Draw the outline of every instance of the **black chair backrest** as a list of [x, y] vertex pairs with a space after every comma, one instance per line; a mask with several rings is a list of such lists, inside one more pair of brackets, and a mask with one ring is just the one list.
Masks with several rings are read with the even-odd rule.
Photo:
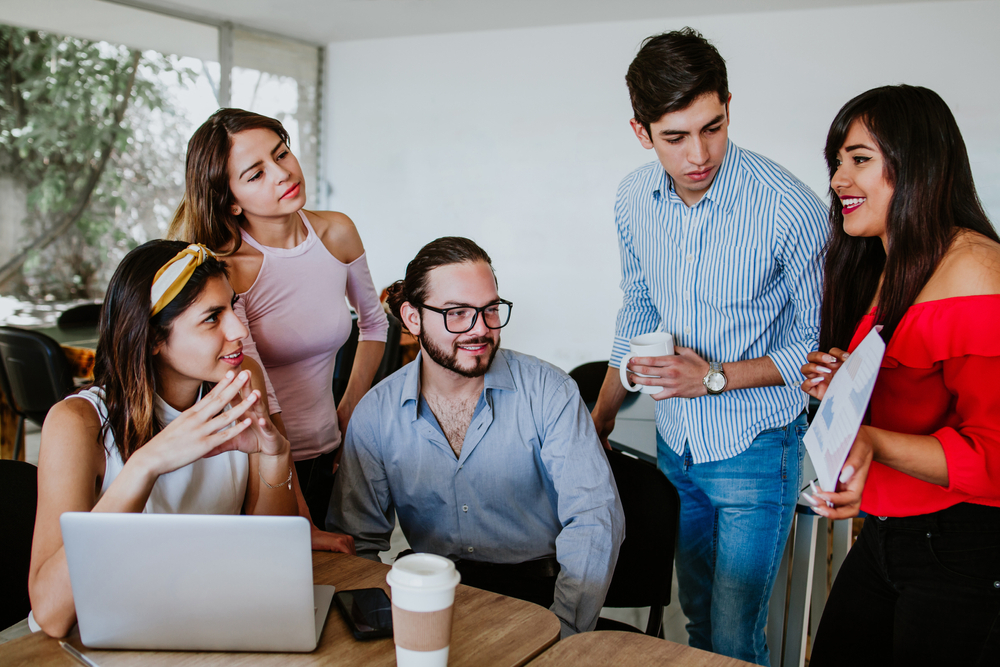
[[82, 304], [70, 308], [63, 312], [58, 318], [57, 325], [60, 329], [77, 328], [85, 327], [88, 328], [97, 328], [99, 324], [99, 318], [102, 306], [102, 302]]
[[607, 360], [586, 363], [573, 369], [569, 374], [577, 384], [582, 398], [587, 406], [592, 408], [598, 397], [600, 390], [609, 368]]
[[[336, 401], [339, 404], [347, 387], [357, 350], [360, 332], [356, 315], [353, 315], [352, 329], [348, 339], [340, 349], [336, 356], [332, 390]], [[384, 353], [379, 367], [373, 379], [372, 387], [401, 367], [402, 350], [400, 345], [402, 326], [400, 321], [391, 314], [388, 317], [389, 326]]]
[[0, 564], [0, 629], [4, 629], [26, 618], [30, 608], [28, 593], [28, 576], [37, 497], [37, 472], [35, 466], [21, 461], [0, 460]]
[[401, 356], [402, 352], [400, 344], [402, 327], [401, 322], [394, 315], [387, 315], [389, 324], [383, 357], [378, 370], [373, 380], [372, 386], [376, 385], [389, 375], [393, 373], [401, 367]]
[[15, 409], [37, 423], [41, 423], [50, 408], [74, 389], [72, 372], [62, 349], [55, 340], [39, 332], [0, 325], [0, 361], [3, 365], [10, 391], [8, 397]]
[[[586, 363], [575, 368], [569, 372], [570, 377], [576, 381], [582, 397], [588, 409], [593, 409], [598, 397], [609, 368], [608, 361], [596, 361]], [[627, 408], [638, 399], [640, 394], [636, 393], [629, 393], [625, 398], [619, 410]]]
[[626, 521], [626, 537], [621, 547], [617, 564], [604, 606], [611, 607], [642, 607], [669, 604], [679, 512], [679, 498], [675, 488], [654, 464], [634, 458], [616, 450], [606, 451], [620, 496]]

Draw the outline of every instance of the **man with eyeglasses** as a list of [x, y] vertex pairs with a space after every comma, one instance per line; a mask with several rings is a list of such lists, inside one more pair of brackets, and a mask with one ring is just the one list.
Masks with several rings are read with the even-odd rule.
[[542, 604], [560, 617], [563, 636], [594, 628], [612, 577], [625, 527], [617, 490], [593, 424], [576, 385], [565, 373], [537, 358], [500, 348], [500, 329], [508, 323], [513, 304], [499, 297], [489, 255], [468, 238], [444, 237], [426, 245], [408, 265], [405, 278], [389, 288], [389, 306], [421, 344], [418, 358], [371, 390], [358, 405], [348, 426], [340, 470], [334, 485], [327, 525], [354, 536], [358, 555], [376, 559], [378, 552], [387, 550], [396, 515], [412, 549], [453, 558], [465, 584]]

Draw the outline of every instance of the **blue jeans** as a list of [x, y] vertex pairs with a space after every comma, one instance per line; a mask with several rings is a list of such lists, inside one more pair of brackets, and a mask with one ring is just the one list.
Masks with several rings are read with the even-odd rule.
[[808, 427], [804, 413], [786, 426], [761, 432], [746, 451], [727, 460], [694, 464], [687, 444], [682, 457], [673, 452], [657, 433], [657, 464], [677, 489], [680, 499], [680, 522], [675, 561], [682, 609], [687, 619], [690, 646], [762, 665], [769, 665], [769, 654], [764, 632], [771, 593], [791, 525], [799, 489], [804, 446], [801, 441]]

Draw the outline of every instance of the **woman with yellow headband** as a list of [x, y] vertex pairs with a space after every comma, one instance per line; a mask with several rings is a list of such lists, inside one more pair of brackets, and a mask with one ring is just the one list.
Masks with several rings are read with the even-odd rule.
[[[382, 359], [388, 324], [368, 268], [366, 253], [354, 224], [344, 213], [306, 210], [306, 180], [290, 148], [288, 134], [277, 120], [239, 109], [220, 109], [193, 134], [188, 146], [185, 196], [170, 227], [169, 237], [204, 244], [226, 257], [231, 267], [231, 283], [241, 299], [236, 308], [250, 332], [245, 351], [263, 366], [274, 391], [269, 394], [272, 416], [291, 441], [297, 474], [296, 485], [301, 484], [300, 513], [322, 529], [325, 524], [341, 442], [355, 405], [370, 387]], [[346, 391], [338, 405], [333, 399], [332, 383], [337, 353], [352, 331], [352, 319], [346, 301], [358, 312], [359, 342]], [[313, 549], [345, 550], [349, 538], [313, 529]]]
[[75, 610], [59, 524], [59, 516], [66, 511], [295, 515], [298, 506], [291, 487], [292, 467], [289, 442], [270, 422], [259, 366], [242, 356], [242, 341], [248, 332], [232, 309], [235, 299], [224, 264], [203, 246], [154, 240], [130, 252], [120, 264], [109, 285], [101, 315], [94, 384], [52, 407], [43, 425], [38, 474], [38, 501], [29, 577], [32, 618], [49, 636], [65, 636], [75, 623]]

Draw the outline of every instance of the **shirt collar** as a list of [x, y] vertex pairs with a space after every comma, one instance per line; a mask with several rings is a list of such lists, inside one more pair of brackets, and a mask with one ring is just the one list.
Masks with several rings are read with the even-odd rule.
[[[512, 372], [502, 347], [497, 353], [490, 368], [484, 378], [484, 389], [516, 390]], [[420, 395], [420, 373], [423, 351], [417, 353], [416, 359], [404, 368], [405, 375], [401, 394], [400, 407], [404, 406], [409, 401], [413, 401], [413, 411], [412, 419], [416, 419]]]
[[[741, 159], [741, 150], [731, 141], [727, 139], [727, 148], [721, 165], [712, 184], [702, 199], [696, 206], [706, 199], [721, 207], [722, 211], [728, 211], [734, 201], [739, 190], [739, 171], [738, 166]], [[657, 179], [653, 179], [652, 192], [659, 196], [665, 195], [668, 203], [687, 206], [674, 190], [673, 181], [665, 169], [661, 169], [661, 176]]]

